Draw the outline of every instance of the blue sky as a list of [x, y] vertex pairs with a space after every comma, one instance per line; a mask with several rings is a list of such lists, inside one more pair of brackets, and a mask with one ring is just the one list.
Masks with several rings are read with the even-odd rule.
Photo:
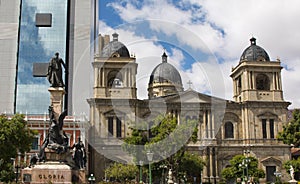
[[237, 65], [241, 54], [250, 44], [249, 39], [253, 36], [257, 38], [257, 44], [265, 49], [273, 61], [280, 57], [283, 67], [282, 74], [284, 95], [285, 99], [293, 103], [292, 107], [300, 107], [300, 101], [298, 96], [300, 89], [300, 80], [298, 76], [300, 69], [300, 48], [299, 44], [300, 38], [300, 25], [294, 22], [300, 18], [300, 11], [296, 8], [300, 6], [300, 1], [294, 0], [275, 0], [271, 1], [247, 0], [243, 1], [235, 0], [173, 0], [143, 0], [118, 0], [112, 1], [100, 0], [99, 29], [100, 34], [111, 34], [115, 32], [119, 32], [119, 40], [127, 46], [130, 52], [136, 56], [139, 65], [137, 80], [138, 94], [139, 98], [147, 98], [147, 85], [150, 74], [154, 67], [162, 61], [160, 57], [165, 49], [169, 57], [169, 62], [175, 66], [181, 74], [185, 89], [189, 88], [186, 81], [193, 81], [192, 88], [197, 91], [232, 100], [232, 82], [230, 76], [231, 68]]

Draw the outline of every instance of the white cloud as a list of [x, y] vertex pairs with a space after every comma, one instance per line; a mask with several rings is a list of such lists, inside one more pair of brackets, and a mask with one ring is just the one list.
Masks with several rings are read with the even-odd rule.
[[[266, 49], [271, 59], [274, 60], [279, 56], [283, 65], [290, 69], [288, 70], [282, 69], [283, 88], [285, 98], [293, 103], [289, 108], [300, 107], [300, 102], [297, 97], [300, 90], [300, 78], [296, 75], [300, 73], [299, 58], [300, 24], [296, 23], [300, 15], [300, 1], [296, 0], [290, 0], [286, 1], [278, 0], [268, 1], [250, 0], [246, 1], [232, 0], [182, 0], [179, 4], [183, 7], [190, 7], [183, 10], [166, 0], [156, 1], [146, 1], [136, 6], [135, 1], [131, 1], [127, 0], [125, 4], [111, 3], [111, 7], [115, 9], [124, 21], [148, 20], [151, 29], [169, 36], [175, 36], [182, 45], [188, 45], [193, 48], [211, 52], [222, 58], [223, 62], [219, 66], [219, 70], [223, 75], [224, 87], [223, 92], [227, 99], [232, 99], [232, 82], [230, 77], [231, 67], [238, 64], [239, 58], [245, 48], [249, 46], [249, 40], [251, 36], [257, 37], [257, 44]], [[156, 66], [160, 61], [160, 57], [163, 48], [148, 39], [140, 38], [136, 36], [133, 32], [128, 30], [129, 37], [139, 40], [146, 40], [128, 46], [131, 51], [135, 52], [140, 63], [146, 63], [152, 67]], [[186, 84], [188, 78], [192, 79], [194, 88], [202, 92], [207, 90], [212, 87], [206, 79], [210, 77], [207, 71], [200, 67], [195, 62], [190, 70], [184, 72], [178, 63], [173, 63], [177, 68], [178, 66]], [[173, 50], [170, 59], [175, 59], [182, 60], [178, 52]], [[147, 83], [143, 83], [140, 87], [146, 88]], [[144, 70], [141, 64], [138, 70]], [[149, 74], [149, 67], [147, 71], [141, 71]], [[200, 20], [195, 22], [195, 17]], [[220, 94], [222, 90], [215, 93]], [[196, 8], [191, 5], [198, 5]], [[125, 42], [129, 38], [124, 38]]]

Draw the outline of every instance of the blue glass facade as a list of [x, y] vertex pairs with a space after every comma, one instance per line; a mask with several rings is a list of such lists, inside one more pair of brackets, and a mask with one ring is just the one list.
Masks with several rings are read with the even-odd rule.
[[[19, 37], [19, 45], [17, 71], [16, 102], [15, 106], [18, 113], [39, 114], [47, 112], [50, 101], [50, 95], [48, 91], [49, 83], [45, 77], [38, 77], [40, 78], [33, 77], [33, 63], [49, 62], [56, 52], [60, 52], [60, 57], [66, 62], [67, 43], [68, 7], [68, 0], [23, 0], [21, 6], [21, 15]], [[36, 13], [48, 13], [52, 14], [52, 22], [51, 27], [36, 27]]]

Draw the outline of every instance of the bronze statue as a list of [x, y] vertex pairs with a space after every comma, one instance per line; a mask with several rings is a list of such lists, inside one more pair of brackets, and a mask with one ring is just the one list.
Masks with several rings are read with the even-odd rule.
[[68, 138], [64, 131], [63, 130], [63, 121], [65, 117], [67, 114], [67, 110], [66, 110], [60, 114], [58, 120], [55, 119], [53, 108], [52, 106], [49, 106], [49, 114], [50, 122], [49, 131], [44, 141], [39, 154], [39, 161], [43, 161], [47, 158], [45, 158], [45, 154], [44, 152], [46, 147], [55, 151], [59, 154], [61, 153], [65, 153], [68, 149]]
[[75, 147], [75, 152], [73, 158], [75, 162], [76, 167], [79, 169], [83, 169], [85, 167], [86, 163], [86, 153], [84, 145], [81, 140], [79, 136], [78, 138], [78, 142], [74, 143], [72, 147], [69, 148], [74, 149]]
[[60, 65], [63, 65], [65, 69], [65, 71], [67, 71], [66, 66], [63, 60], [59, 57], [59, 53], [55, 53], [55, 57], [52, 58], [49, 63], [48, 69], [47, 78], [51, 85], [51, 87], [64, 87], [64, 84], [62, 78], [62, 66]]

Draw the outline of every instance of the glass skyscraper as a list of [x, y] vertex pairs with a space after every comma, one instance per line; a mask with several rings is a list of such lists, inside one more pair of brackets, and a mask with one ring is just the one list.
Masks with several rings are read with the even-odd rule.
[[68, 80], [63, 82], [68, 86], [65, 107], [68, 109], [69, 115], [82, 113], [89, 114], [89, 106], [86, 100], [91, 95], [92, 85], [91, 75], [92, 67], [91, 62], [93, 61], [95, 40], [98, 35], [98, 8], [99, 0], [4, 0], [0, 0], [0, 87], [0, 113], [13, 114], [13, 113], [42, 114], [46, 113], [50, 102], [48, 88], [50, 85], [45, 77], [33, 77], [33, 63], [43, 63], [47, 64], [57, 51], [68, 66]]
[[[68, 0], [23, 0], [21, 3], [21, 15], [19, 37], [19, 43], [17, 71], [17, 83], [16, 106], [16, 112], [23, 113], [38, 114], [42, 114], [46, 112], [50, 103], [50, 99], [48, 90], [49, 86], [49, 83], [45, 77], [33, 77], [33, 63], [49, 62], [56, 52], [60, 52], [60, 57], [66, 62], [67, 31], [68, 5]], [[40, 24], [37, 22], [40, 15], [50, 15], [42, 20], [47, 24]]]

